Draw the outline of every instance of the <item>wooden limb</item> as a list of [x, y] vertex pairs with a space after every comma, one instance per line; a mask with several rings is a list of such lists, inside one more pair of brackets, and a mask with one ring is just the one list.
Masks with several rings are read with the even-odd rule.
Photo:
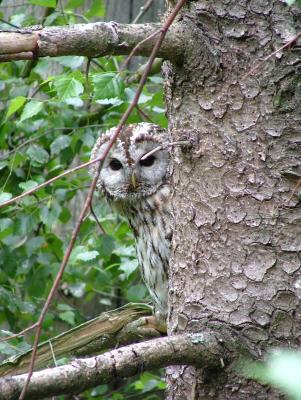
[[[99, 354], [105, 350], [109, 350], [118, 346], [160, 336], [160, 332], [157, 330], [155, 325], [150, 325], [148, 319], [152, 312], [152, 308], [143, 304], [129, 304], [121, 308], [101, 314], [100, 316], [93, 319], [38, 345], [35, 370], [54, 365], [53, 354], [57, 360], [63, 357], [81, 357], [94, 354]], [[25, 373], [28, 369], [32, 353], [30, 350], [3, 362], [0, 366], [0, 377], [20, 374]]]
[[[209, 331], [197, 334], [186, 334], [154, 339], [144, 342], [134, 344], [110, 351], [102, 355], [84, 359], [73, 360], [70, 364], [33, 373], [25, 398], [31, 400], [44, 398], [64, 394], [76, 394], [100, 384], [112, 382], [117, 378], [129, 377], [143, 371], [166, 366], [180, 364], [211, 368], [223, 368], [230, 358], [229, 352], [223, 344], [225, 338], [221, 338], [213, 332]], [[0, 379], [0, 400], [14, 400], [18, 398], [26, 379], [26, 374]]]
[[[66, 27], [62, 26], [54, 27], [36, 28], [23, 30], [7, 31], [0, 32], [0, 61], [5, 61], [25, 59], [34, 59], [47, 56], [54, 57], [66, 55], [79, 55], [91, 57], [96, 57], [108, 55], [128, 55], [139, 43], [143, 42], [136, 51], [136, 54], [145, 56], [150, 55], [153, 47], [157, 40], [158, 35], [153, 34], [160, 31], [162, 24], [151, 23], [145, 24], [120, 24], [113, 22], [96, 22], [98, 23], [79, 24]], [[170, 28], [157, 55], [159, 57], [167, 58], [175, 60], [181, 56], [184, 48], [182, 44], [183, 39], [179, 28], [177, 26]], [[143, 40], [150, 36], [149, 40], [145, 41]]]

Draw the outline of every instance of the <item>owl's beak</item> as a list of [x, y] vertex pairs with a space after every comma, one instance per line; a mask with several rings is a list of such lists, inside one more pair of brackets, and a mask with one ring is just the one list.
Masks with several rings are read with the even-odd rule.
[[136, 173], [132, 173], [131, 178], [131, 186], [135, 191], [137, 187], [137, 178], [135, 174]]

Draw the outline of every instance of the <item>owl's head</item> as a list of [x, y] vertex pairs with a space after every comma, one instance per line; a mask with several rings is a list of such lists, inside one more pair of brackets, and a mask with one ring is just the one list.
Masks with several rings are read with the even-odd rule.
[[[158, 126], [147, 123], [138, 123], [140, 124], [130, 125], [124, 127], [105, 160], [97, 184], [97, 188], [105, 194], [110, 199], [114, 201], [134, 201], [154, 194], [160, 186], [166, 182], [169, 176], [169, 151], [165, 148], [158, 150], [146, 157], [143, 156], [160, 146], [168, 143], [168, 136], [166, 130]], [[94, 159], [103, 154], [108, 145], [108, 143], [115, 131], [114, 127], [99, 137], [95, 144], [91, 154], [91, 159]], [[92, 164], [91, 172], [94, 176], [97, 167], [96, 164]]]

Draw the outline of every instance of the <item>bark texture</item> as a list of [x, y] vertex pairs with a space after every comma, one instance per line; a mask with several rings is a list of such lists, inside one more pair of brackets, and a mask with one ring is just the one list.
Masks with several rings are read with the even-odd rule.
[[[183, 64], [165, 63], [164, 69], [166, 97], [170, 130], [175, 140], [191, 140], [192, 149], [187, 151], [175, 150], [173, 181], [175, 189], [173, 201], [175, 222], [173, 253], [170, 269], [170, 300], [169, 333], [173, 334], [185, 331], [200, 331], [206, 327], [224, 328], [227, 324], [250, 340], [263, 356], [267, 348], [278, 346], [300, 346], [301, 318], [300, 298], [301, 294], [300, 253], [301, 247], [301, 211], [297, 195], [292, 196], [293, 189], [301, 174], [300, 155], [300, 53], [291, 49], [277, 55], [262, 66], [256, 75], [247, 75], [252, 66], [291, 39], [300, 29], [300, 12], [279, 1], [243, 0], [190, 1], [181, 21], [184, 31], [190, 35]], [[184, 399], [277, 399], [281, 396], [267, 388], [239, 377], [232, 371], [215, 374], [193, 368], [176, 366], [168, 368], [169, 400]]]

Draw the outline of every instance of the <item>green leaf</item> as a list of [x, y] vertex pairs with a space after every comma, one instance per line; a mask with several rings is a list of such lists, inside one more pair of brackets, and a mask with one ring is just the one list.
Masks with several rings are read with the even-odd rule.
[[84, 103], [82, 99], [78, 97], [71, 97], [73, 98], [69, 98], [65, 100], [65, 103], [69, 105], [71, 105], [77, 108], [83, 107]]
[[96, 103], [103, 105], [110, 105], [117, 106], [122, 104], [123, 102], [124, 101], [118, 98], [111, 98], [109, 99], [102, 99], [96, 100]]
[[125, 275], [126, 280], [127, 279], [131, 273], [135, 271], [138, 267], [138, 263], [137, 259], [125, 259], [124, 261], [123, 259], [119, 268]]
[[38, 186], [38, 183], [32, 180], [30, 180], [28, 181], [19, 183], [19, 187], [25, 191], [27, 191], [34, 188], [34, 187]]
[[0, 161], [0, 170], [4, 169], [7, 165], [8, 167], [8, 161], [6, 160], [2, 160], [4, 161]]
[[77, 97], [83, 93], [84, 89], [82, 83], [73, 77], [71, 76], [64, 76], [64, 75], [54, 80], [54, 86], [57, 92], [58, 97], [62, 101], [73, 97]]
[[70, 311], [64, 311], [66, 312], [59, 313], [59, 317], [62, 321], [66, 322], [71, 325], [74, 325], [75, 321], [75, 314], [74, 312], [69, 310]]
[[43, 107], [43, 103], [39, 101], [33, 100], [32, 100], [26, 104], [21, 115], [19, 122], [23, 122], [23, 121], [32, 117], [39, 113], [42, 109]]
[[23, 106], [26, 101], [26, 98], [23, 96], [17, 96], [17, 97], [11, 100], [9, 105], [5, 119], [7, 119], [18, 110]]
[[56, 61], [60, 64], [73, 70], [79, 69], [82, 65], [84, 63], [85, 59], [83, 56], [61, 56], [56, 59]]
[[36, 144], [32, 144], [27, 150], [26, 153], [29, 157], [30, 158], [33, 165], [38, 166], [45, 164], [49, 161], [49, 155], [47, 151], [45, 150], [40, 146]]
[[45, 241], [46, 240], [42, 237], [40, 235], [29, 240], [26, 244], [26, 251], [28, 256], [29, 256], [36, 252], [36, 250], [40, 248]]
[[103, 17], [105, 14], [105, 5], [103, 0], [93, 0], [90, 8], [85, 14], [85, 15], [87, 18], [96, 17]]
[[82, 282], [79, 282], [74, 284], [70, 284], [69, 283], [68, 288], [70, 292], [73, 296], [74, 297], [78, 298], [82, 298], [84, 296], [85, 292], [86, 284]]
[[125, 86], [123, 81], [118, 74], [112, 73], [102, 73], [98, 74], [94, 74], [92, 78], [94, 86], [94, 94], [96, 100], [103, 99], [113, 99], [122, 97], [124, 94]]
[[56, 7], [56, 0], [29, 0], [29, 3], [40, 6], [54, 8]]
[[12, 292], [2, 287], [0, 287], [0, 303], [1, 305], [5, 305], [11, 312], [15, 312], [18, 311], [20, 303], [19, 299], [16, 297], [15, 293]]
[[60, 311], [73, 311], [73, 309], [69, 304], [63, 303], [61, 303], [57, 305], [57, 309]]
[[55, 155], [59, 154], [62, 150], [70, 146], [71, 140], [70, 136], [65, 135], [61, 135], [52, 142], [50, 146], [51, 154], [51, 155]]
[[55, 201], [53, 201], [49, 206], [45, 206], [41, 208], [40, 213], [40, 217], [42, 221], [45, 225], [51, 229], [53, 226], [58, 220], [59, 216], [61, 212], [61, 206]]
[[7, 218], [1, 218], [0, 221], [0, 231], [3, 231], [10, 227], [13, 223], [13, 221], [11, 219]]
[[146, 295], [146, 288], [144, 285], [140, 284], [141, 285], [132, 285], [127, 291], [127, 296], [129, 301], [136, 302], [140, 302], [143, 300]]
[[7, 192], [0, 192], [0, 204], [5, 202], [11, 199], [12, 198], [12, 194]]
[[97, 250], [96, 252], [95, 250], [93, 251], [88, 251], [81, 253], [77, 254], [76, 259], [78, 261], [89, 261], [96, 258], [99, 254]]

